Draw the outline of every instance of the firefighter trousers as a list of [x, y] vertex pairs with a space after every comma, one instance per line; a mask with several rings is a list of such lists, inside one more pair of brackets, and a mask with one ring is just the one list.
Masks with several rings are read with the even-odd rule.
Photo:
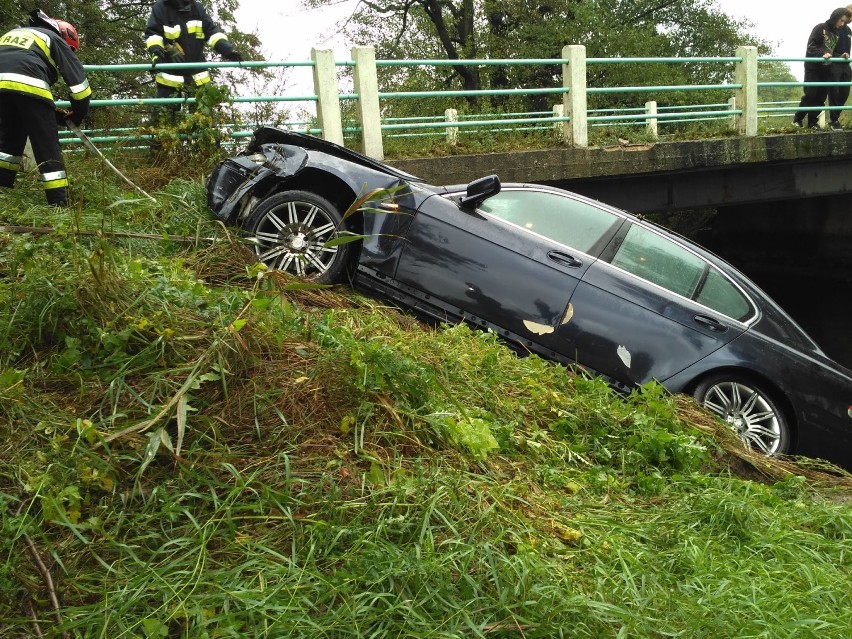
[[11, 92], [3, 92], [0, 98], [0, 187], [12, 187], [22, 166], [23, 156], [27, 138], [29, 138], [48, 204], [55, 206], [67, 206], [67, 191], [68, 181], [64, 165], [60, 146], [54, 105], [45, 100]]

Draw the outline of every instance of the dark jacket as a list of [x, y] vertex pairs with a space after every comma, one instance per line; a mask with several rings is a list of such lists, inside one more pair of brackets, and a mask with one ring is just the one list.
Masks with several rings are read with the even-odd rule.
[[[153, 6], [145, 29], [146, 47], [154, 63], [169, 62], [205, 62], [204, 46], [208, 45], [221, 55], [226, 58], [234, 52], [234, 48], [217, 23], [213, 21], [201, 4], [195, 0], [158, 0]], [[156, 78], [157, 83], [179, 88], [186, 82], [199, 86], [210, 81], [209, 71], [202, 69], [187, 69], [185, 78], [178, 70], [170, 70], [157, 73]]]
[[[847, 25], [838, 31], [838, 38], [832, 53], [832, 58], [842, 58], [844, 53], [848, 56], [852, 51], [852, 29]], [[849, 62], [837, 62], [832, 64], [832, 73], [833, 79], [844, 80], [848, 78], [852, 73]]]
[[848, 54], [852, 53], [852, 29], [846, 24], [842, 29], [838, 30], [838, 38], [831, 56], [837, 58], [843, 57], [843, 53]]
[[88, 112], [91, 90], [85, 70], [76, 55], [61, 36], [44, 27], [21, 27], [5, 33], [0, 39], [0, 92], [14, 92], [53, 103], [54, 99], [50, 87], [57, 82], [60, 75], [68, 86], [75, 119], [81, 121]]
[[[832, 54], [840, 38], [840, 33], [846, 29], [836, 29], [835, 25], [840, 18], [846, 14], [847, 9], [843, 8], [838, 8], [833, 11], [826, 22], [817, 24], [813, 29], [808, 39], [806, 51], [806, 57], [811, 58], [821, 58], [827, 53]], [[806, 62], [805, 65], [818, 65], [824, 63], [814, 62]]]

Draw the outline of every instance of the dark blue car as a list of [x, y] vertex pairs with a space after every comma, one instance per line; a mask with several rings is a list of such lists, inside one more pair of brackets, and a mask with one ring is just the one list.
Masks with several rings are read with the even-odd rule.
[[265, 265], [322, 283], [345, 282], [432, 320], [467, 323], [497, 333], [513, 348], [567, 364], [578, 364], [625, 390], [655, 379], [672, 392], [686, 393], [730, 423], [752, 447], [770, 455], [790, 453], [823, 458], [852, 469], [852, 372], [830, 359], [778, 305], [738, 270], [694, 243], [631, 214], [564, 190], [532, 184], [503, 184], [493, 175], [467, 185], [434, 186], [385, 164], [312, 136], [267, 127], [258, 129], [246, 151], [221, 163], [207, 180], [208, 206], [223, 223], [242, 227]]

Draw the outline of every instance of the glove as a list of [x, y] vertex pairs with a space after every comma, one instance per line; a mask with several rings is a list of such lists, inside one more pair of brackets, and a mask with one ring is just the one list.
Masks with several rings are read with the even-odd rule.
[[[179, 44], [175, 43], [166, 46], [163, 51], [164, 58], [163, 62], [174, 63], [181, 63], [185, 62], [185, 58], [183, 49]], [[172, 70], [171, 73], [179, 73], [175, 70]]]
[[162, 47], [158, 46], [153, 46], [150, 50], [151, 55], [152, 59], [152, 71], [158, 63], [163, 63], [167, 62], [167, 56], [165, 51]]
[[244, 60], [243, 56], [239, 52], [235, 50], [231, 50], [223, 55], [225, 60], [235, 62], [241, 62]]
[[55, 114], [57, 125], [62, 127], [66, 126], [66, 120], [70, 118], [72, 112], [61, 108], [55, 107]]
[[68, 118], [71, 122], [77, 126], [80, 126], [83, 121], [85, 114], [79, 115], [72, 110], [68, 114]]

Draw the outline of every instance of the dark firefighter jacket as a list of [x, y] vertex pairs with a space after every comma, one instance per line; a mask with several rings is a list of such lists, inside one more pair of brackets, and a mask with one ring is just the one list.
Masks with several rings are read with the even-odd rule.
[[82, 119], [88, 113], [91, 90], [85, 71], [80, 61], [62, 37], [46, 28], [38, 27], [23, 27], [9, 31], [0, 37], [0, 92], [15, 92], [53, 103], [53, 96], [50, 87], [62, 76], [69, 88], [72, 108], [76, 118]]
[[[225, 58], [235, 50], [217, 23], [213, 21], [202, 6], [196, 0], [158, 0], [152, 8], [145, 31], [147, 49], [153, 62], [205, 62], [204, 49], [205, 43]], [[184, 84], [185, 77], [177, 70], [157, 72], [156, 83], [180, 89]], [[201, 69], [189, 69], [186, 74], [196, 87], [210, 82], [209, 71]]]

